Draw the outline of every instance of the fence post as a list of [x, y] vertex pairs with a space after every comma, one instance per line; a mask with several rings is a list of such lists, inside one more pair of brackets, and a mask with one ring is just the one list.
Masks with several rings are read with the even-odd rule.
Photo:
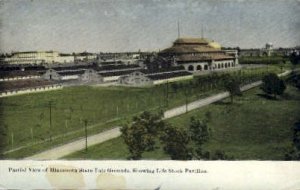
[[11, 135], [12, 148], [13, 148], [14, 140], [14, 136], [13, 131]]

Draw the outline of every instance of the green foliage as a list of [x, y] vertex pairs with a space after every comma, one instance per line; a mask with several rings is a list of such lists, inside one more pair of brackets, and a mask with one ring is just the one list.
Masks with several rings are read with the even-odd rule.
[[212, 119], [212, 113], [210, 111], [206, 111], [208, 112], [205, 112], [205, 122], [210, 122]]
[[291, 145], [286, 151], [285, 155], [283, 156], [285, 156], [285, 160], [300, 160], [300, 151], [293, 145]]
[[206, 123], [194, 118], [195, 117], [191, 117], [190, 122], [189, 130], [190, 134], [191, 140], [194, 141], [197, 146], [201, 146], [202, 145], [209, 140], [209, 129]]
[[264, 76], [262, 81], [263, 81], [261, 88], [266, 94], [270, 95], [274, 95], [275, 99], [276, 97], [276, 95], [282, 95], [284, 92], [286, 88], [286, 86], [283, 80], [278, 77], [275, 73], [271, 73], [269, 74]]
[[161, 138], [160, 138], [163, 144], [163, 148], [166, 153], [169, 154], [172, 160], [190, 160], [192, 157], [191, 153], [191, 149], [188, 146], [189, 142], [189, 138], [188, 133], [184, 130], [180, 128], [176, 128], [170, 125], [167, 125], [165, 129], [162, 133]]
[[288, 82], [300, 90], [300, 74], [295, 72], [292, 72], [291, 76], [289, 78], [288, 76], [287, 82]]
[[293, 127], [293, 135], [292, 144], [288, 150], [286, 151], [285, 155], [285, 159], [288, 160], [300, 160], [300, 121], [299, 121], [295, 123]]
[[190, 121], [189, 130], [190, 138], [192, 141], [194, 149], [193, 154], [193, 156], [197, 159], [204, 158], [208, 159], [209, 157], [209, 153], [204, 153], [203, 151], [203, 147], [202, 147], [204, 143], [208, 142], [208, 141], [210, 137], [210, 131], [207, 125], [207, 123], [194, 118], [195, 117], [191, 117]]
[[233, 156], [229, 156], [222, 150], [216, 150], [214, 154], [212, 155], [211, 160], [233, 160], [234, 158]]
[[129, 158], [136, 160], [141, 158], [142, 157], [142, 153], [146, 151], [150, 151], [154, 150], [155, 146], [155, 140], [159, 132], [160, 131], [164, 128], [164, 124], [160, 117], [156, 115], [154, 115], [148, 112], [143, 112], [142, 114], [138, 116], [133, 118], [133, 121], [131, 125], [125, 125], [125, 126], [121, 128], [122, 135], [121, 135], [128, 147], [131, 157]]
[[228, 76], [224, 83], [224, 88], [229, 92], [231, 100], [231, 103], [233, 103], [233, 97], [236, 96], [241, 96], [242, 94], [241, 90], [240, 89], [240, 82], [238, 78], [236, 77]]
[[4, 157], [1, 153], [7, 144], [5, 141], [7, 134], [7, 127], [6, 125], [2, 125], [1, 123], [0, 128], [0, 160], [3, 156]]
[[293, 52], [289, 57], [290, 60], [293, 65], [295, 65], [300, 64], [300, 55], [298, 54], [295, 53], [297, 52]]
[[297, 149], [298, 150], [300, 151], [300, 121], [299, 121], [297, 122], [296, 122], [293, 128], [293, 143], [294, 145]]

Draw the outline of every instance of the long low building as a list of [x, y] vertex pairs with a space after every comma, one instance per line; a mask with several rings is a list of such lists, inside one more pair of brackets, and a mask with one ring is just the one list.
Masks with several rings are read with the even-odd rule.
[[119, 79], [119, 84], [123, 85], [132, 86], [144, 86], [162, 84], [162, 83], [171, 82], [182, 80], [192, 79], [193, 78], [193, 74], [184, 70], [182, 67], [173, 67], [168, 70], [169, 69], [161, 69], [154, 72], [155, 71], [152, 72], [148, 70], [142, 70], [133, 72], [127, 75], [121, 76]]
[[116, 81], [118, 80], [120, 76], [128, 74], [134, 71], [142, 69], [137, 65], [115, 65], [105, 66], [89, 65], [85, 65], [87, 66], [67, 67], [58, 67], [49, 69], [45, 72], [42, 74], [42, 78], [48, 80], [66, 81], [69, 80], [78, 80], [78, 82], [91, 82], [95, 83], [110, 82]]

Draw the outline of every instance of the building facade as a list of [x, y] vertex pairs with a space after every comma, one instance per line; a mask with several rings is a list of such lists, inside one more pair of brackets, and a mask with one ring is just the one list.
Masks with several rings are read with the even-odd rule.
[[27, 52], [15, 52], [13, 53], [9, 56], [4, 58], [3, 61], [4, 63], [9, 64], [44, 64], [63, 63], [69, 63], [74, 62], [74, 56], [67, 54], [60, 54], [59, 52], [55, 51], [29, 51]]
[[139, 71], [135, 71], [125, 76], [121, 76], [119, 79], [119, 84], [133, 86], [141, 86], [152, 85], [153, 83], [151, 79], [149, 78], [143, 73]]
[[192, 72], [196, 72], [212, 70], [224, 69], [238, 66], [238, 57], [237, 50], [231, 50], [230, 52], [222, 50], [220, 45], [216, 42], [203, 38], [179, 38], [174, 42], [172, 47], [165, 49], [160, 52], [159, 51], [159, 55], [173, 61], [170, 61], [175, 65], [182, 65], [187, 71]]

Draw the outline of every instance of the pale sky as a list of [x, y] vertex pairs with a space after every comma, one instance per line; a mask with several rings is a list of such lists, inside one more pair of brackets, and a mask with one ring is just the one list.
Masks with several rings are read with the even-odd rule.
[[85, 51], [96, 52], [105, 52], [144, 51], [155, 51], [169, 47], [177, 37], [177, 20], [180, 22], [181, 37], [201, 37], [201, 27], [203, 25], [204, 37], [214, 40], [226, 47], [259, 48], [268, 42], [273, 43], [275, 47], [293, 47], [300, 44], [300, 0], [173, 0], [8, 0], [1, 0], [0, 5], [0, 52], [47, 50], [54, 50], [68, 53]]

